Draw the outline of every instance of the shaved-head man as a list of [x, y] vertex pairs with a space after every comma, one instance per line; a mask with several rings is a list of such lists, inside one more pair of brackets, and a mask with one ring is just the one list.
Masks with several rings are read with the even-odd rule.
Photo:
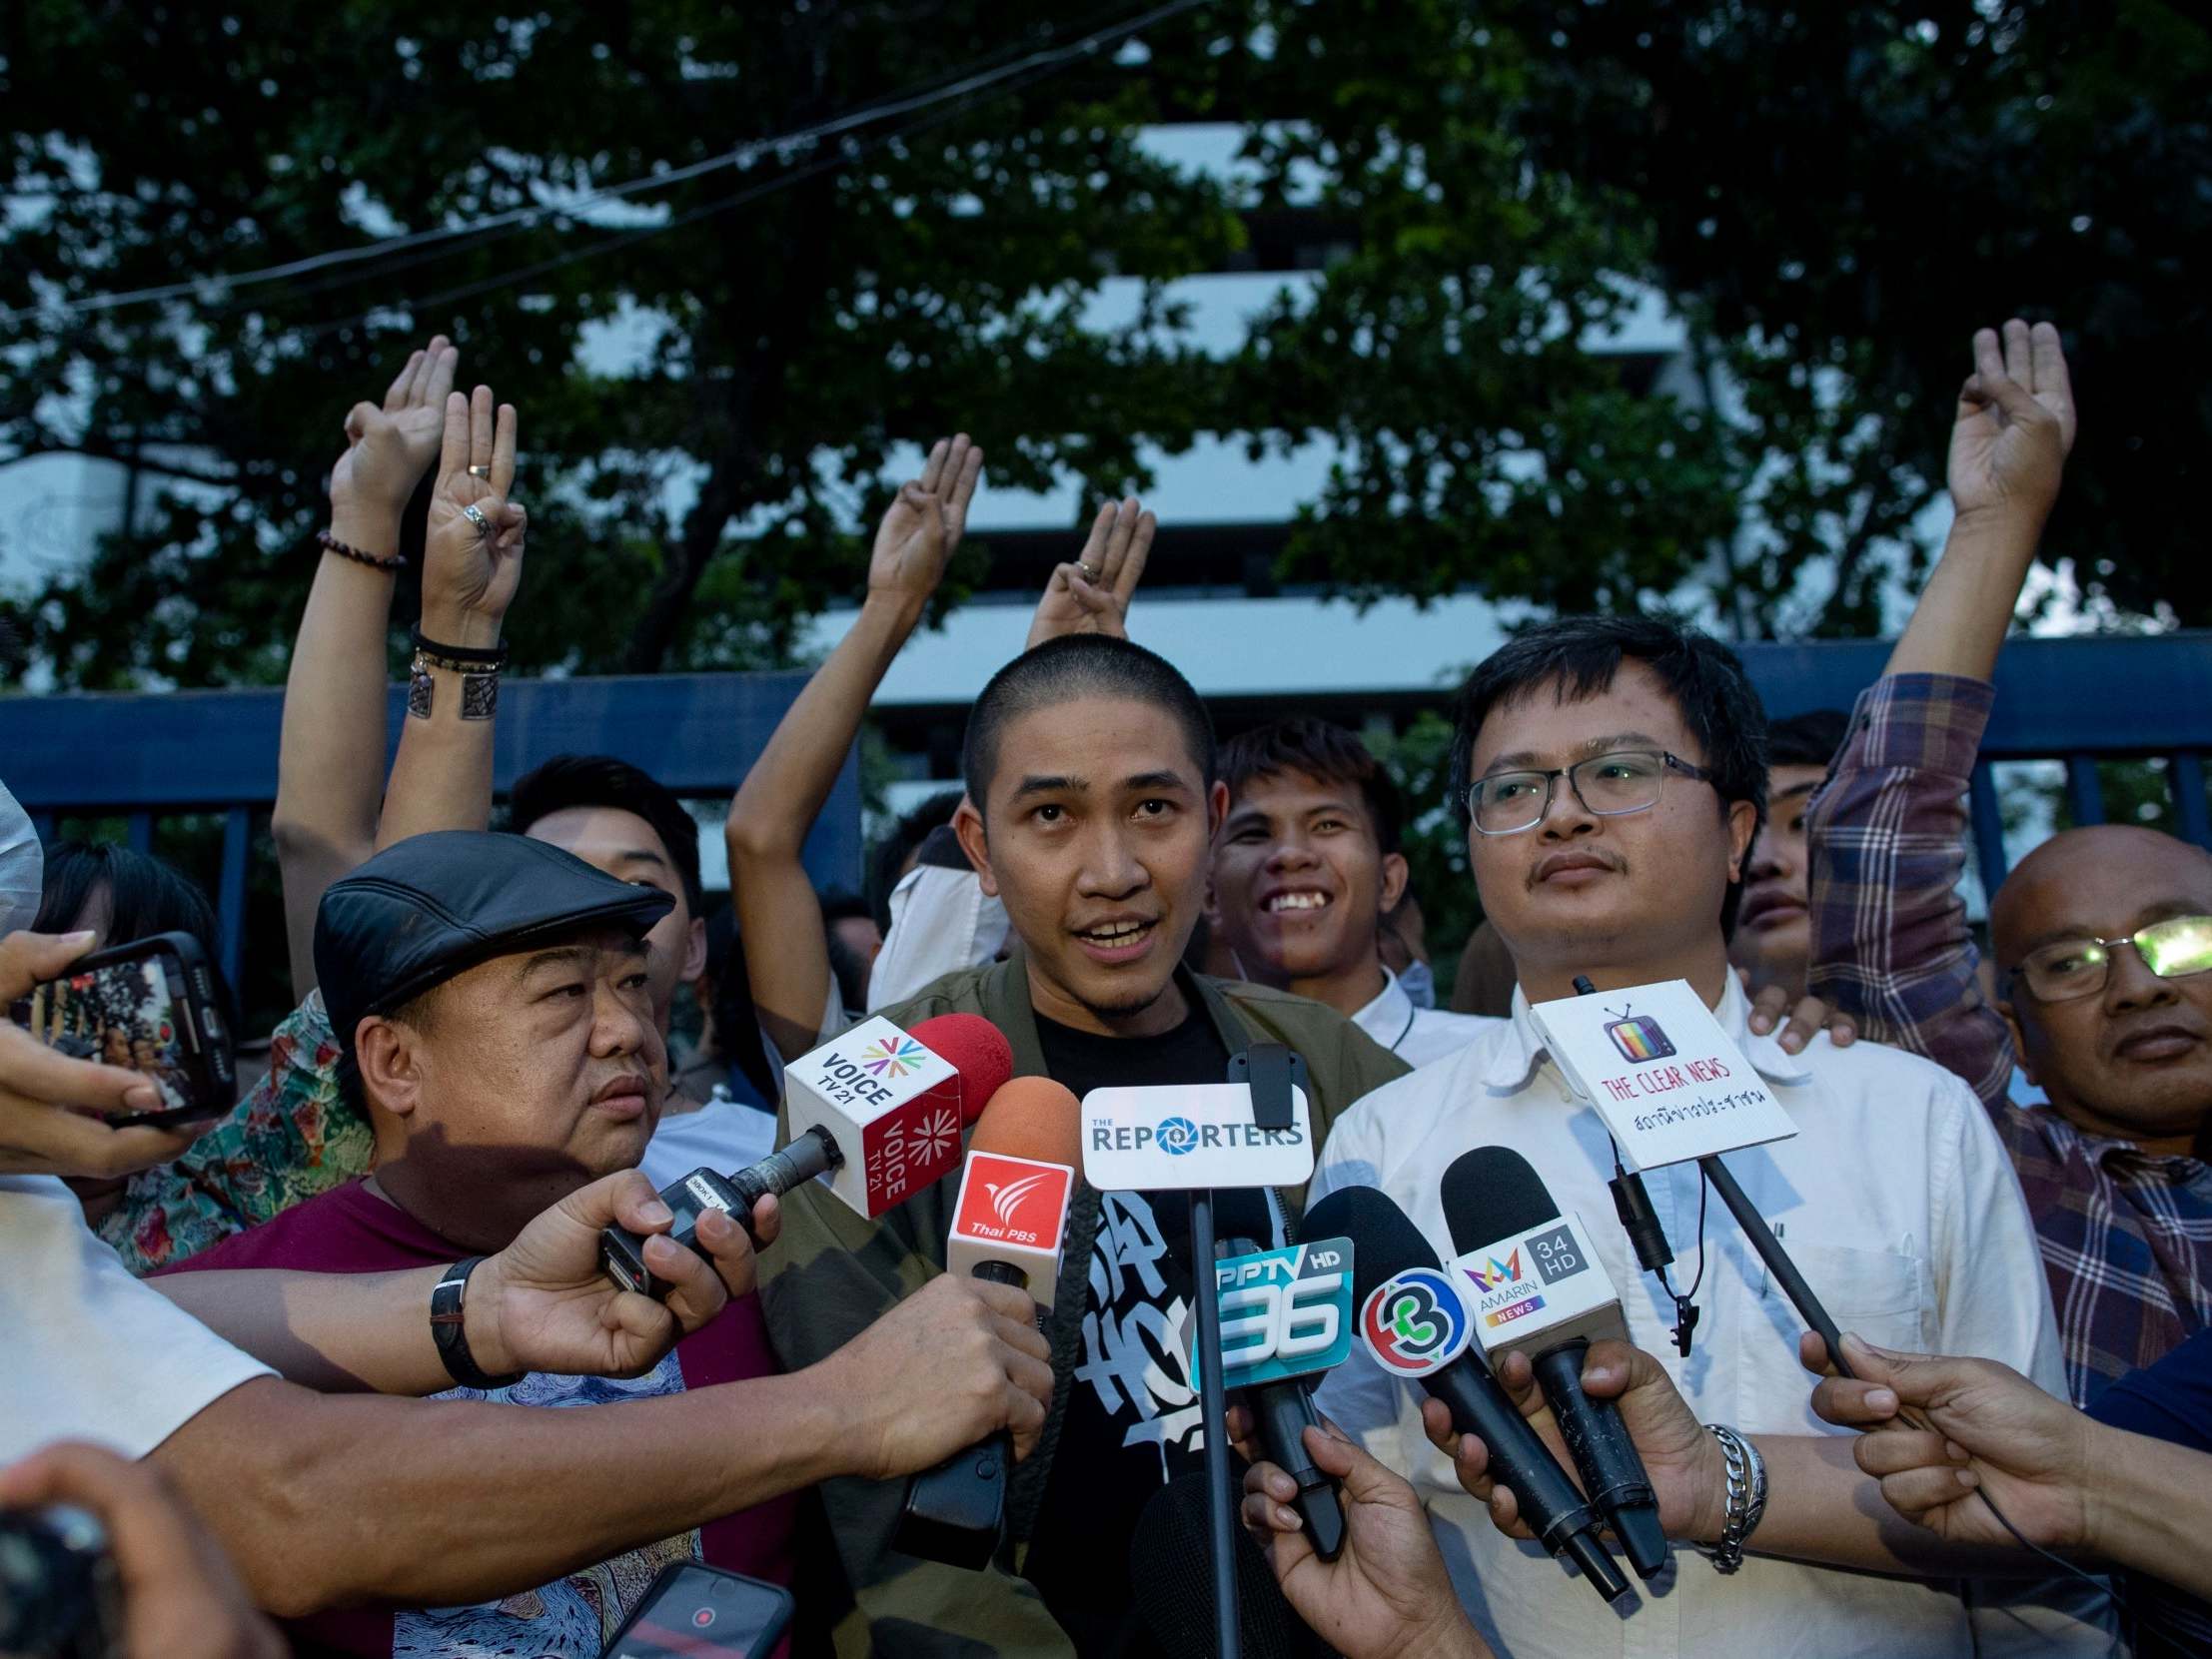
[[2196, 1155], [2212, 1105], [2212, 854], [2152, 829], [2107, 824], [2065, 832], [2038, 846], [2009, 876], [1992, 902], [1990, 921], [2000, 1000], [2025, 1072], [2046, 1092], [2053, 1109], [2084, 1132], [2131, 1142], [2148, 1154], [2184, 1158]]

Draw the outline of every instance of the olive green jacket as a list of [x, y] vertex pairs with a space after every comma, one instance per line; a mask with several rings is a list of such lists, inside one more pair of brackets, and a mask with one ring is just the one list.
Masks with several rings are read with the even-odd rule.
[[[825, 1483], [821, 1492], [850, 1595], [858, 1600], [837, 1626], [837, 1653], [886, 1659], [1072, 1655], [1072, 1646], [1031, 1586], [1004, 1562], [978, 1573], [921, 1561], [889, 1549], [906, 1482], [841, 1479]], [[763, 1257], [761, 1290], [770, 1336], [786, 1369], [797, 1370], [836, 1349], [945, 1267], [945, 1244], [959, 1180], [951, 1175], [873, 1223], [855, 1215], [815, 1182], [784, 1196], [781, 1239]], [[1178, 971], [1181, 988], [1205, 1008], [1231, 1055], [1257, 1042], [1281, 1042], [1305, 1058], [1317, 1151], [1331, 1126], [1355, 1101], [1409, 1069], [1340, 1014], [1320, 1003], [1254, 985], [1211, 980]], [[1100, 1216], [1099, 1195], [1079, 1178], [1071, 1202], [1055, 1303], [1042, 1328], [1051, 1348], [1057, 1384], [1039, 1447], [1016, 1470], [1008, 1502], [1017, 1563], [1044, 1493], [1077, 1362], [1091, 1253]], [[945, 1012], [979, 1013], [1009, 1038], [1017, 1077], [1047, 1074], [1019, 951], [1006, 961], [941, 978], [915, 999], [881, 1012], [902, 1029]], [[1127, 1550], [1128, 1539], [1100, 1539], [1101, 1550]], [[1282, 1195], [1295, 1210], [1304, 1194], [1292, 1190]]]

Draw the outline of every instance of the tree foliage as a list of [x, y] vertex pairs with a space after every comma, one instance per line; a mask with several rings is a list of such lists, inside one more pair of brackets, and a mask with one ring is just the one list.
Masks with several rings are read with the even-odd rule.
[[[0, 24], [9, 203], [0, 236], [0, 457], [60, 449], [129, 458], [174, 483], [75, 574], [0, 608], [67, 685], [265, 680], [280, 673], [344, 411], [435, 330], [522, 412], [536, 551], [514, 630], [521, 662], [584, 671], [749, 665], [787, 656], [796, 623], [852, 588], [890, 447], [960, 425], [976, 432], [1001, 483], [1114, 489], [1204, 433], [1240, 434], [1256, 449], [1330, 440], [1339, 460], [1292, 535], [1285, 572], [1362, 594], [1464, 592], [1578, 607], [1706, 594], [1741, 632], [1869, 628], [1940, 478], [1943, 435], [1970, 328], [2021, 309], [2068, 325], [2087, 419], [2052, 542], [2122, 606], [2212, 620], [2202, 538], [2171, 508], [2212, 436], [2212, 405], [2167, 380], [2212, 334], [2200, 271], [2212, 215], [2212, 55], [2203, 26], [2162, 0], [1935, 0], [1911, 7], [1798, 0], [1211, 0], [1060, 63], [1049, 54], [1123, 15], [1084, 4], [816, 0], [764, 9], [653, 0], [495, 17], [419, 0], [308, 9], [266, 0], [207, 7], [21, 0]], [[1238, 351], [1203, 353], [1179, 330], [1173, 278], [1269, 263], [1300, 242], [1326, 251], [1323, 275], [1285, 288]], [[52, 303], [279, 265], [537, 204], [536, 218], [264, 284], [58, 318]], [[1587, 351], [1657, 292], [1690, 321], [1693, 352], [1668, 376]], [[1244, 152], [1230, 177], [1181, 170], [1141, 139], [1147, 126], [1190, 119], [1241, 124]], [[982, 72], [1000, 80], [808, 142], [743, 148]], [[592, 207], [591, 190], [736, 154], [739, 162]], [[1144, 285], [1134, 316], [1101, 328], [1086, 311], [1109, 275]]]

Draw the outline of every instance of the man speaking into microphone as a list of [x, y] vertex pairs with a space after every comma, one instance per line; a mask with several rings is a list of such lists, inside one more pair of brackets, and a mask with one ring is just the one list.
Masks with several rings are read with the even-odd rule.
[[[1626, 1618], [1568, 1586], [1535, 1547], [1500, 1534], [1425, 1435], [1418, 1397], [1371, 1366], [1340, 1366], [1319, 1391], [1322, 1409], [1421, 1490], [1463, 1601], [1492, 1644], [1520, 1659], [1711, 1652], [1822, 1659], [1932, 1659], [1967, 1652], [2105, 1653], [2094, 1592], [2036, 1580], [2004, 1585], [1900, 1576], [1941, 1566], [1897, 1557], [1885, 1578], [1761, 1554], [1761, 1494], [1832, 1489], [1837, 1514], [1865, 1495], [1845, 1446], [1808, 1412], [1797, 1363], [1798, 1314], [1720, 1203], [1703, 1219], [1697, 1165], [1665, 1162], [1645, 1176], [1692, 1321], [1641, 1266], [1615, 1214], [1609, 1125], [1569, 1084], [1530, 1006], [1575, 997], [1579, 976], [1605, 992], [1685, 980], [1795, 1131], [1729, 1154], [1726, 1165], [1834, 1320], [1889, 1346], [1991, 1355], [2061, 1389], [2055, 1325], [2023, 1200], [1983, 1111], [1962, 1084], [1923, 1060], [1873, 1045], [1814, 1042], [1797, 1056], [1746, 1030], [1746, 1001], [1725, 955], [1729, 925], [1764, 806], [1763, 712], [1735, 657], [1708, 638], [1647, 619], [1581, 617], [1531, 629], [1478, 666], [1458, 698], [1454, 780], [1484, 911], [1512, 952], [1519, 981], [1512, 1017], [1461, 1052], [1375, 1093], [1346, 1115], [1323, 1148], [1313, 1195], [1368, 1184], [1392, 1196], [1440, 1250], [1507, 1231], [1449, 1211], [1446, 1172], [1477, 1147], [1511, 1147], [1531, 1164], [1563, 1216], [1578, 1217], [1635, 1344], [1663, 1358], [1688, 1406], [1742, 1462], [1739, 1495], [1711, 1554], [1681, 1548]], [[1612, 1028], [1624, 1070], [1674, 1053], [1659, 1021], [1621, 1016]], [[1535, 1282], [1533, 1257], [1482, 1262], [1487, 1281]]]
[[[1163, 659], [1121, 639], [1092, 634], [1059, 637], [1015, 659], [988, 683], [969, 715], [963, 760], [969, 802], [954, 823], [987, 893], [1004, 901], [1017, 942], [1006, 962], [945, 977], [920, 998], [882, 1012], [901, 1029], [949, 1011], [982, 1014], [1011, 1040], [1017, 1077], [1047, 1075], [1080, 1097], [1101, 1086], [1220, 1084], [1231, 1056], [1265, 1040], [1303, 1054], [1316, 1137], [1354, 1100], [1405, 1068], [1333, 1009], [1279, 992], [1192, 976], [1179, 962], [1203, 907], [1212, 838], [1227, 808], [1208, 714], [1187, 681]], [[1040, 1449], [1016, 1470], [1008, 1498], [1011, 1545], [990, 1570], [966, 1571], [896, 1551], [903, 1483], [833, 1480], [822, 1489], [858, 1614], [839, 1632], [841, 1651], [880, 1655], [1117, 1655], [1149, 1652], [1126, 1560], [1144, 1503], [1170, 1478], [1201, 1466], [1200, 1407], [1175, 1335], [1195, 1297], [1186, 1209], [1180, 1199], [1095, 1191], [1078, 1182], [1069, 1206], [1059, 1282], [1043, 1326], [1058, 1383]], [[946, 1180], [869, 1223], [812, 1183], [785, 1196], [782, 1240], [762, 1259], [770, 1338], [787, 1367], [810, 1363], [944, 1268], [957, 1182]]]

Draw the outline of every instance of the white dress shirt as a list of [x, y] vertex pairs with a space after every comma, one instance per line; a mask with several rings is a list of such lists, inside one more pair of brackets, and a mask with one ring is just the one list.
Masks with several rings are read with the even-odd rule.
[[[1839, 1326], [1882, 1346], [1999, 1358], [2063, 1397], [2065, 1384], [2054, 1317], [2024, 1200], [1982, 1107], [1962, 1082], [1924, 1060], [1868, 1042], [1833, 1050], [1823, 1033], [1800, 1057], [1746, 1031], [1747, 1004], [1732, 974], [1716, 1015], [1799, 1128], [1794, 1139], [1728, 1154], [1727, 1165]], [[1974, 1582], [1892, 1579], [1752, 1555], [1728, 1578], [1688, 1546], [1618, 1615], [1540, 1550], [1500, 1534], [1422, 1433], [1418, 1393], [1355, 1352], [1319, 1389], [1319, 1405], [1420, 1490], [1464, 1607], [1505, 1659], [1697, 1654], [1811, 1659], [1951, 1659], [1955, 1655], [2112, 1653], [2107, 1602], [2075, 1581]], [[1621, 1298], [1632, 1340], [1661, 1359], [1696, 1416], [1753, 1434], [1835, 1434], [1808, 1410], [1812, 1379], [1795, 1357], [1801, 1321], [1720, 1203], [1712, 1202], [1699, 1245], [1699, 1178], [1694, 1164], [1647, 1172], [1647, 1186], [1675, 1254], [1674, 1283], [1685, 1288], [1702, 1270], [1693, 1353], [1683, 1361], [1672, 1344], [1673, 1303], [1638, 1265], [1610, 1199], [1611, 1147], [1600, 1115], [1570, 1094], [1516, 992], [1515, 1011], [1458, 1054], [1375, 1091], [1337, 1122], [1323, 1149], [1311, 1196], [1358, 1183], [1383, 1188], [1448, 1259], [1455, 1253], [1438, 1187], [1452, 1161], [1480, 1145], [1508, 1145], [1530, 1160], [1563, 1210], [1578, 1214]]]
[[1491, 1018], [1419, 1007], [1411, 999], [1395, 973], [1385, 967], [1385, 986], [1377, 997], [1351, 1017], [1364, 1033], [1417, 1069], [1458, 1052], [1489, 1029], [1507, 1023]]

